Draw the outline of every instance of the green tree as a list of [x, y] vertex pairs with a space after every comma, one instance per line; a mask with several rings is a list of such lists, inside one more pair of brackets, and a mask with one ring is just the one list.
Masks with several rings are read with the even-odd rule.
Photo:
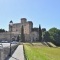
[[0, 29], [0, 33], [2, 32], [6, 32], [5, 31], [4, 29]]
[[40, 24], [39, 27], [39, 41], [42, 41], [42, 32]]
[[56, 44], [56, 45], [60, 45], [60, 30], [56, 28], [52, 28], [50, 29], [49, 30], [49, 31], [52, 42]]
[[46, 31], [42, 33], [43, 37], [42, 35], [42, 40], [46, 42], [50, 42], [50, 35], [48, 31]]
[[18, 34], [17, 39], [18, 43], [20, 39], [19, 35]]
[[46, 28], [42, 28], [42, 32], [45, 32], [46, 30]]
[[21, 31], [21, 41], [24, 42], [25, 42], [24, 30], [23, 26], [22, 24]]

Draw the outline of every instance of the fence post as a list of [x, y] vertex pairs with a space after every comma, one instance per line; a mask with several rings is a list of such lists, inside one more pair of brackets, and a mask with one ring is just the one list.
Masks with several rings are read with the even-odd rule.
[[4, 45], [0, 44], [0, 60], [4, 60], [4, 51], [3, 46]]

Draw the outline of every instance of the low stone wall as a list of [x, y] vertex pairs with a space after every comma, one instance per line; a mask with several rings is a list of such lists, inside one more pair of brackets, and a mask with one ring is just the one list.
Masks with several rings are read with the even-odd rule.
[[[10, 47], [5, 47], [2, 49], [0, 49], [0, 60], [7, 60], [7, 59], [9, 56], [10, 51]], [[13, 53], [17, 47], [19, 45], [13, 45], [11, 48], [11, 53]]]
[[18, 32], [2, 32], [4, 33], [0, 33], [0, 41], [5, 40], [10, 41], [11, 38], [15, 38], [13, 39], [17, 40], [17, 36], [20, 35]]

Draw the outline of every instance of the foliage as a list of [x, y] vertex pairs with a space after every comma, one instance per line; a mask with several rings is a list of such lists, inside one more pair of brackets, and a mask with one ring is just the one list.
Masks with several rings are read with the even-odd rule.
[[50, 35], [48, 31], [44, 31], [46, 32], [42, 32], [42, 36], [43, 34], [42, 39], [42, 40], [46, 42], [50, 42]]
[[23, 26], [22, 24], [21, 31], [21, 41], [24, 42], [25, 41], [24, 30]]
[[49, 31], [52, 42], [53, 42], [58, 45], [60, 45], [60, 30], [56, 28], [51, 28]]
[[39, 26], [39, 41], [43, 40], [42, 39], [42, 32], [40, 24]]
[[17, 39], [18, 43], [20, 39], [19, 35], [18, 34]]
[[45, 32], [46, 30], [46, 28], [42, 28], [42, 32]]
[[5, 31], [4, 29], [0, 29], [0, 33], [2, 32], [6, 32]]

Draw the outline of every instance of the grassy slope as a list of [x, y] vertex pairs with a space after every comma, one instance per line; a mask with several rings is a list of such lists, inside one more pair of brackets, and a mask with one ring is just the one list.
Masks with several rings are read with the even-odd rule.
[[44, 46], [33, 45], [29, 44], [25, 44], [24, 46], [25, 50], [25, 55], [26, 53], [27, 60], [60, 60], [60, 48], [52, 48]]

